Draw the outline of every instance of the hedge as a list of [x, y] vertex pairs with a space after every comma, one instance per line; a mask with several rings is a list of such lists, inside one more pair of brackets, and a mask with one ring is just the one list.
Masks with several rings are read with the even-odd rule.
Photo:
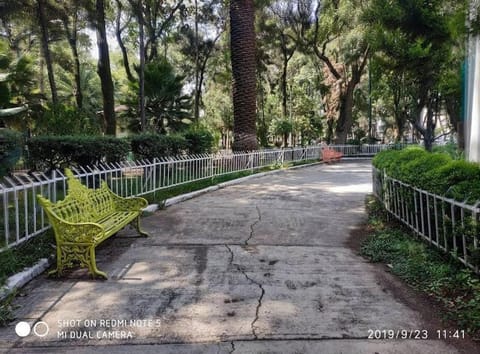
[[152, 159], [167, 156], [174, 156], [182, 154], [194, 154], [211, 153], [214, 143], [214, 137], [208, 130], [200, 128], [194, 128], [182, 134], [167, 135], [151, 134], [142, 134], [131, 137], [131, 145], [132, 151], [136, 159]]
[[416, 187], [438, 195], [442, 195], [451, 198], [473, 204], [480, 200], [480, 165], [462, 160], [453, 160], [450, 155], [443, 153], [430, 153], [418, 147], [414, 147], [398, 151], [392, 150], [380, 152], [373, 160], [373, 165], [378, 169], [386, 172], [388, 176], [402, 181]]
[[118, 162], [126, 159], [129, 149], [129, 144], [127, 140], [113, 137], [95, 136], [40, 136], [32, 138], [27, 141], [27, 145], [29, 154], [29, 163], [33, 168], [43, 170], [48, 170], [70, 166], [86, 166], [98, 164], [104, 162]]
[[203, 128], [193, 128], [186, 132], [184, 136], [187, 142], [188, 153], [193, 154], [211, 153], [214, 143], [214, 136], [207, 130]]
[[165, 156], [173, 156], [181, 154], [187, 147], [187, 141], [183, 136], [177, 135], [171, 135], [145, 134], [141, 134], [131, 138], [131, 145], [132, 151], [136, 159], [152, 159]]
[[11, 169], [16, 163], [20, 159], [22, 150], [22, 137], [20, 133], [11, 130], [5, 129], [0, 129], [0, 177], [1, 177], [9, 173]]

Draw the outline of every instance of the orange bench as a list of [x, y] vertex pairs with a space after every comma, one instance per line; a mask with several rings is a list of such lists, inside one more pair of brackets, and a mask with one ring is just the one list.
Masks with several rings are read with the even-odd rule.
[[343, 153], [337, 151], [327, 147], [323, 147], [325, 148], [322, 148], [322, 160], [327, 163], [334, 161], [338, 161], [343, 157]]

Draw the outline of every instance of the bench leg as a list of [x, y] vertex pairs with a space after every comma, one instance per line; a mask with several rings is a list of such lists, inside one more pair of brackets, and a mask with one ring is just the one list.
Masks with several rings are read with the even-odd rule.
[[149, 234], [141, 229], [140, 222], [140, 216], [138, 216], [132, 223], [134, 227], [141, 236], [148, 237], [149, 235]]
[[94, 277], [98, 276], [107, 279], [107, 273], [98, 270], [96, 266], [95, 251], [95, 246], [86, 244], [76, 245], [65, 245], [57, 246], [57, 268], [49, 272], [49, 276], [61, 276], [66, 268], [73, 268], [78, 261], [81, 267], [88, 267], [89, 273]]
[[62, 253], [61, 249], [62, 248], [57, 245], [56, 250], [56, 258], [57, 268], [53, 270], [48, 272], [48, 276], [57, 276], [57, 277], [62, 275], [64, 266], [63, 265]]
[[90, 274], [94, 277], [98, 276], [103, 278], [106, 279], [108, 278], [106, 273], [99, 270], [98, 269], [96, 265], [95, 251], [95, 247], [91, 246], [89, 250], [89, 259], [88, 266]]

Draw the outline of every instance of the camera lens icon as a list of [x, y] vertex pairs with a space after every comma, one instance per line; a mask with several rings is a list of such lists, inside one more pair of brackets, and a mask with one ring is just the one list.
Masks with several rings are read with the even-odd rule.
[[[33, 333], [38, 337], [45, 337], [49, 332], [49, 327], [47, 323], [43, 321], [40, 321], [35, 323], [33, 327]], [[29, 335], [32, 331], [32, 329], [29, 323], [24, 321], [20, 321], [15, 327], [15, 330], [16, 334], [20, 337], [25, 337]]]
[[15, 329], [16, 334], [20, 337], [25, 337], [29, 335], [31, 331], [31, 327], [29, 323], [27, 322], [22, 321], [16, 324]]

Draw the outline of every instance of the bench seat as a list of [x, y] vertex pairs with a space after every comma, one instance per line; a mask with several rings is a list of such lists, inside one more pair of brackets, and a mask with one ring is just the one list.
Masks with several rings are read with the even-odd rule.
[[321, 152], [322, 150], [322, 160], [326, 163], [328, 163], [334, 161], [338, 161], [343, 157], [343, 153], [337, 151], [331, 148], [326, 147], [322, 147]]
[[140, 229], [139, 218], [142, 211], [148, 204], [146, 200], [138, 197], [124, 198], [115, 194], [110, 190], [105, 181], [102, 182], [101, 187], [95, 190], [83, 186], [79, 180], [75, 178], [72, 172], [66, 169], [68, 188], [68, 193], [64, 200], [53, 203], [39, 194], [37, 199], [47, 215], [55, 234], [57, 254], [57, 268], [52, 272], [61, 275], [65, 269], [73, 267], [77, 263], [84, 267], [88, 267], [89, 271], [92, 275], [107, 278], [106, 273], [99, 271], [96, 266], [95, 249], [101, 242], [114, 235], [128, 224], [132, 224], [143, 237], [148, 235]]

